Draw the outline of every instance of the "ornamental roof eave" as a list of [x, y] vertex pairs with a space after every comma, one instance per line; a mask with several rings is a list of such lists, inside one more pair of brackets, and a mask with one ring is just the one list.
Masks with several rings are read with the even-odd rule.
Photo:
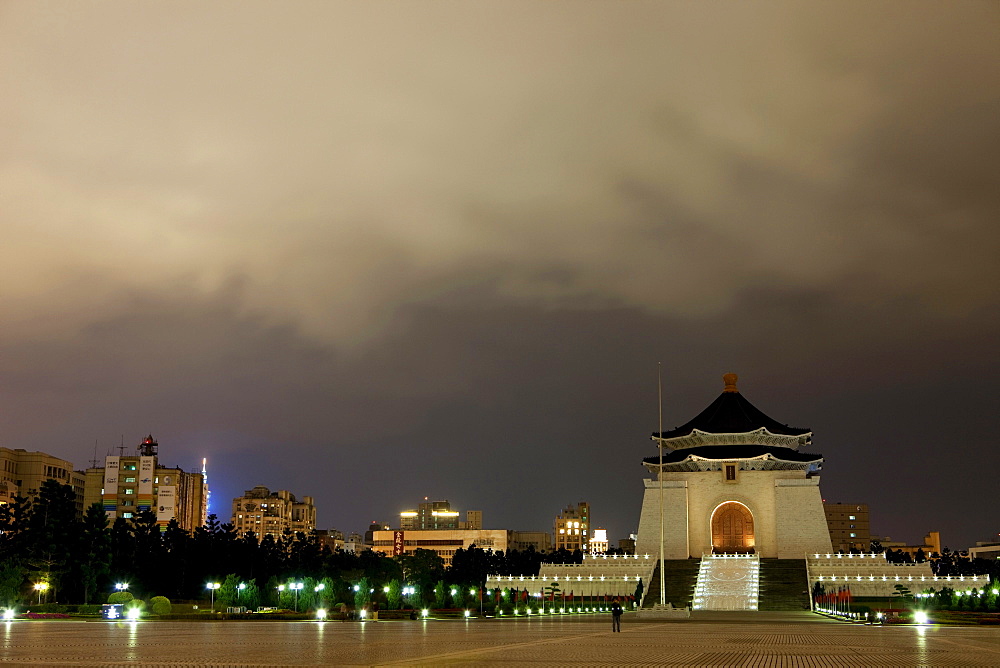
[[[798, 465], [821, 464], [825, 459], [819, 454], [800, 452], [796, 450], [757, 444], [732, 444], [728, 445], [703, 447], [696, 451], [675, 450], [663, 456], [663, 466], [692, 462], [715, 461], [770, 461]], [[660, 457], [656, 455], [643, 458], [643, 464], [648, 467], [659, 467]]]
[[812, 432], [808, 431], [794, 435], [773, 433], [764, 426], [757, 429], [745, 432], [713, 433], [697, 429], [693, 429], [685, 435], [668, 438], [660, 438], [656, 433], [652, 434], [651, 439], [672, 450], [676, 450], [707, 445], [721, 445], [752, 444], [785, 447], [794, 449], [811, 444]]

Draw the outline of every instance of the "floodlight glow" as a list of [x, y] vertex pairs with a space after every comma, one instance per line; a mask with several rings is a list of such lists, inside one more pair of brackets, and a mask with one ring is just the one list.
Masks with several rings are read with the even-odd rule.
[[138, 607], [133, 607], [128, 610], [127, 614], [128, 620], [137, 620], [140, 618], [141, 612]]
[[314, 591], [318, 592], [321, 591], [325, 589], [325, 584], [321, 583], [322, 584], [319, 584], [314, 587]]
[[388, 593], [390, 589], [389, 586], [385, 586], [384, 585], [383, 590], [384, 593]]
[[926, 611], [914, 611], [914, 622], [922, 625], [927, 624], [929, 620]]
[[367, 610], [363, 608], [360, 612], [359, 615], [363, 620], [367, 615]]
[[327, 611], [321, 608], [316, 610], [316, 616], [317, 620], [325, 620], [327, 616]]
[[429, 610], [427, 609], [422, 609], [421, 614], [421, 616], [425, 618], [428, 617], [429, 613]]
[[467, 608], [464, 612], [464, 616], [467, 618], [470, 617], [470, 612]]
[[4, 611], [3, 616], [3, 620], [8, 621], [14, 619], [15, 611], [9, 608]]
[[354, 585], [353, 587], [353, 591], [358, 592], [360, 588], [359, 585]]
[[119, 591], [123, 591], [128, 589], [130, 584], [126, 583], [116, 583], [115, 585], [115, 589]]

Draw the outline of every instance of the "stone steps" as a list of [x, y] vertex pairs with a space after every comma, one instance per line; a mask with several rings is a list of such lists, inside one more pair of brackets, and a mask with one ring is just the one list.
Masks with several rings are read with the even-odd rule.
[[[701, 560], [692, 558], [683, 560], [667, 560], [663, 561], [665, 583], [666, 601], [676, 607], [686, 607], [691, 606]], [[643, 608], [649, 608], [660, 602], [660, 574], [658, 565], [654, 570], [643, 601]]]
[[810, 610], [810, 595], [805, 560], [789, 559], [760, 559], [760, 595], [759, 610], [764, 611]]

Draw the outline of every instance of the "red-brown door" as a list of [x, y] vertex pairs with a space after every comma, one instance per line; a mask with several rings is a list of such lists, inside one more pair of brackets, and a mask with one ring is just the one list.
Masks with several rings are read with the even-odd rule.
[[746, 553], [754, 551], [754, 527], [752, 515], [747, 507], [737, 502], [728, 502], [718, 507], [712, 517], [712, 543], [714, 552], [723, 553]]

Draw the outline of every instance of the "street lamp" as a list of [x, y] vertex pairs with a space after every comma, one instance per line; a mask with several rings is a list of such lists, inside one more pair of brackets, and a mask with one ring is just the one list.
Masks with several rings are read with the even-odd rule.
[[49, 587], [49, 582], [40, 582], [34, 584], [34, 588], [38, 593], [38, 604], [41, 605], [41, 599], [42, 593], [46, 591]]
[[206, 588], [210, 590], [211, 594], [211, 601], [212, 611], [214, 614], [214, 595], [215, 591], [221, 587], [221, 583], [214, 582], [212, 583], [207, 583]]
[[120, 592], [123, 591], [127, 590], [129, 588], [129, 584], [127, 583], [116, 583], [115, 585], [115, 589]]
[[295, 612], [297, 612], [297, 600], [299, 591], [304, 587], [303, 583], [299, 582], [294, 582], [289, 584], [289, 588], [295, 591]]

